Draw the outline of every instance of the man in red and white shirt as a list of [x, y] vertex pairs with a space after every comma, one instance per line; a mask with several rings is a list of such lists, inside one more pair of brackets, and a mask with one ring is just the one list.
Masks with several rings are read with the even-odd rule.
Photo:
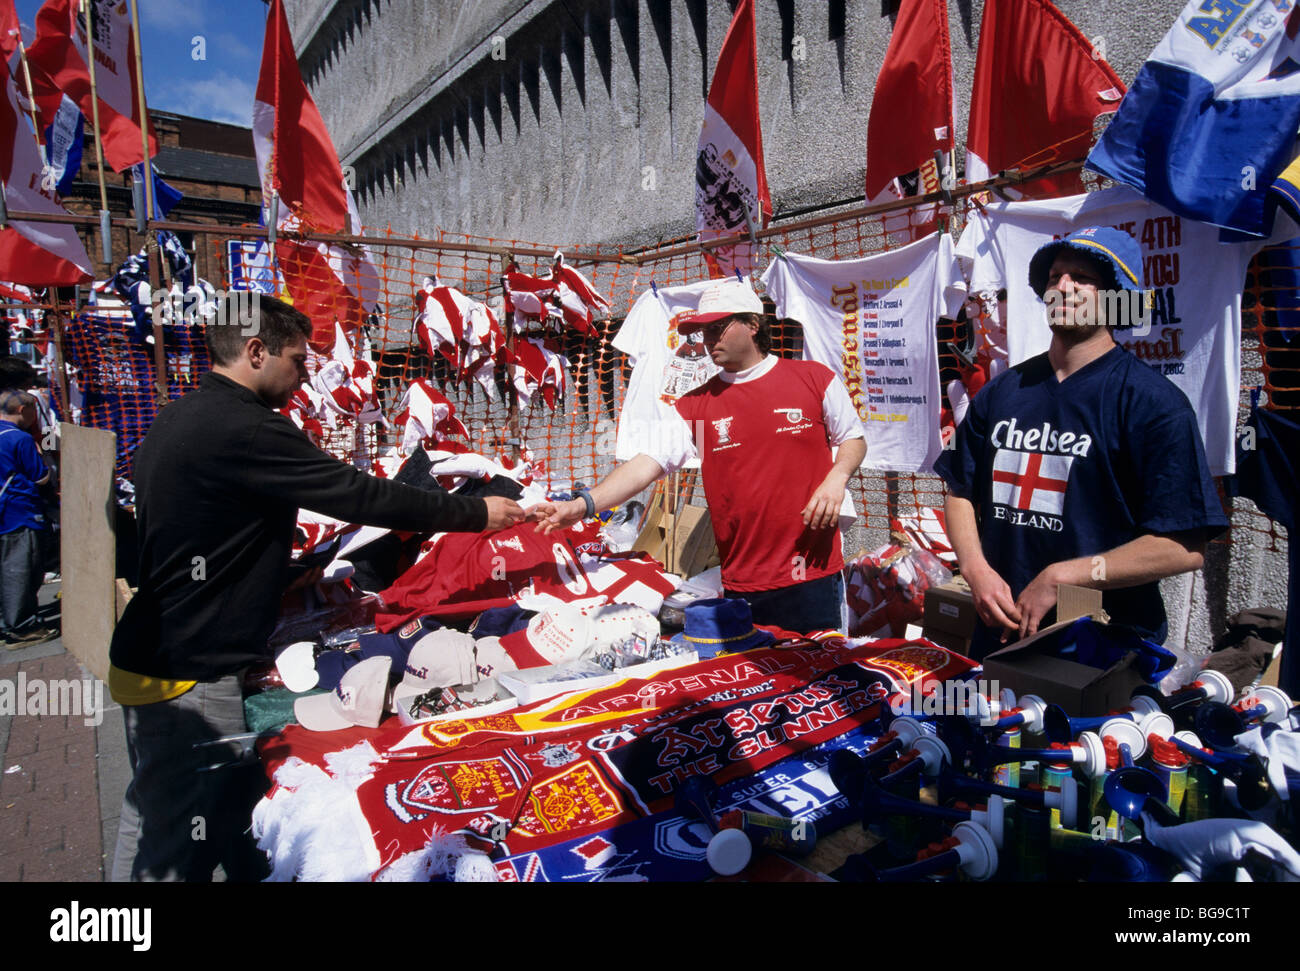
[[824, 364], [778, 358], [770, 353], [770, 336], [759, 297], [740, 280], [720, 280], [701, 296], [698, 311], [678, 325], [683, 335], [702, 330], [705, 347], [722, 372], [676, 402], [676, 414], [650, 435], [650, 448], [621, 465], [588, 492], [571, 501], [538, 506], [528, 511], [546, 533], [630, 499], [656, 480], [696, 458], [700, 459], [706, 497], [721, 558], [725, 594], [749, 601], [755, 622], [801, 632], [843, 628], [843, 559], [837, 523], [848, 479], [866, 455], [865, 432], [842, 384]]

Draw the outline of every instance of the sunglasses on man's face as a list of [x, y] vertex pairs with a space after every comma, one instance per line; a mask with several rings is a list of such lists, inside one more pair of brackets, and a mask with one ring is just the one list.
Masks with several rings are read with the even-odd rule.
[[701, 330], [703, 338], [706, 342], [717, 342], [732, 324], [737, 320], [734, 316], [723, 321], [717, 321], [704, 325]]

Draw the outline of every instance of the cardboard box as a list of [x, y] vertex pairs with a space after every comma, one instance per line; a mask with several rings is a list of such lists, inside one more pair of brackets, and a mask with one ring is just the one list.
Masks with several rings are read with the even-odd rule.
[[1095, 716], [1127, 705], [1133, 688], [1145, 682], [1137, 668], [1137, 652], [1131, 652], [1108, 669], [1104, 670], [1057, 657], [1049, 651], [1055, 642], [1054, 634], [1079, 617], [1086, 616], [1104, 624], [1109, 619], [1101, 606], [1102, 594], [1097, 590], [1061, 585], [1058, 590], [1058, 622], [1029, 637], [989, 654], [984, 660], [983, 678], [1018, 694], [1033, 693], [1062, 708], [1071, 716]]
[[971, 639], [969, 635], [965, 637], [941, 630], [928, 629], [923, 629], [921, 636], [935, 644], [962, 655], [968, 657]]
[[667, 572], [686, 577], [694, 576], [720, 563], [720, 559], [710, 517], [707, 508], [683, 503], [676, 512], [676, 502], [666, 499], [665, 491], [657, 491], [650, 502], [642, 530], [632, 548], [649, 554], [665, 566]]
[[962, 578], [955, 577], [947, 583], [927, 589], [924, 597], [923, 629], [934, 632], [943, 632], [969, 641], [975, 630], [977, 617], [970, 588]]

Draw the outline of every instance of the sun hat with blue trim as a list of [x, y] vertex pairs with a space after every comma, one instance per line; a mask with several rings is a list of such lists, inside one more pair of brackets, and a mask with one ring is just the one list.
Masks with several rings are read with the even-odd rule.
[[1046, 243], [1035, 252], [1029, 264], [1029, 284], [1036, 295], [1042, 298], [1047, 288], [1050, 269], [1060, 250], [1067, 249], [1094, 258], [1107, 269], [1111, 276], [1111, 289], [1138, 291], [1145, 290], [1141, 254], [1137, 241], [1128, 233], [1109, 227], [1095, 226], [1078, 230], [1063, 238]]
[[687, 605], [684, 611], [684, 631], [673, 638], [695, 647], [700, 658], [712, 657], [719, 653], [732, 653], [773, 644], [777, 641], [773, 635], [754, 626], [750, 606], [744, 599], [717, 598], [697, 600]]

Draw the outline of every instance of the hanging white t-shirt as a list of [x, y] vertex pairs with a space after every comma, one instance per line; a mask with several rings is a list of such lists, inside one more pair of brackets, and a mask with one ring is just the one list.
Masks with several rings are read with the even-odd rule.
[[804, 358], [826, 364], [844, 382], [855, 409], [866, 427], [867, 453], [864, 468], [903, 472], [929, 471], [941, 450], [939, 415], [941, 409], [936, 322], [940, 316], [956, 317], [966, 294], [950, 235], [936, 234], [899, 249], [855, 260], [831, 261], [790, 253], [772, 263], [762, 278], [768, 293], [775, 302], [777, 316], [797, 319], [804, 327]]
[[1001, 254], [995, 248], [999, 241], [990, 233], [990, 219], [983, 210], [977, 208], [970, 211], [960, 240], [955, 249], [959, 264], [967, 282], [970, 296], [978, 298], [983, 305], [984, 314], [976, 319], [968, 315], [968, 320], [975, 331], [977, 352], [983, 352], [989, 359], [989, 378], [994, 377], [1006, 368], [1008, 358], [1006, 324], [997, 306], [996, 294], [1005, 284]]
[[1235, 468], [1234, 442], [1241, 367], [1241, 295], [1248, 263], [1267, 240], [1225, 244], [1218, 241], [1219, 228], [1181, 217], [1145, 199], [1127, 186], [1056, 199], [986, 205], [988, 224], [972, 219], [958, 246], [958, 256], [973, 258], [972, 277], [1006, 285], [1008, 349], [1012, 366], [1046, 350], [1052, 341], [1044, 304], [1028, 285], [1028, 265], [1035, 251], [1046, 242], [1092, 224], [1110, 226], [1129, 232], [1141, 247], [1146, 285], [1153, 290], [1153, 302], [1139, 328], [1115, 331], [1116, 341], [1183, 390], [1195, 410], [1212, 475], [1230, 474]]
[[[616, 459], [626, 461], [638, 454], [655, 455], [676, 449], [682, 423], [674, 407], [678, 398], [704, 383], [720, 370], [707, 353], [700, 332], [684, 337], [676, 331], [680, 313], [697, 311], [700, 296], [717, 281], [706, 280], [681, 286], [651, 288], [640, 295], [611, 344], [618, 350], [628, 354], [634, 365], [619, 420], [616, 443]], [[698, 468], [697, 458], [688, 467]]]

